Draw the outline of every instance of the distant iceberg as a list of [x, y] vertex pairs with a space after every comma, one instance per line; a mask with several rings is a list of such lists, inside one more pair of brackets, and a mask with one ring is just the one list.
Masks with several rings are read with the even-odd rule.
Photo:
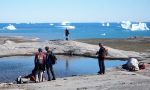
[[51, 23], [48, 25], [52, 26], [55, 24]]
[[125, 29], [131, 29], [132, 23], [129, 21], [122, 21], [121, 23], [121, 27]]
[[63, 26], [70, 24], [70, 22], [68, 21], [64, 21], [60, 24], [63, 25], [65, 25]]
[[133, 24], [129, 21], [122, 21], [121, 26], [122, 28], [133, 31], [137, 31], [141, 30], [142, 31], [146, 30], [150, 30], [147, 26], [147, 24], [146, 23], [142, 23], [140, 22], [137, 24]]
[[16, 30], [16, 27], [13, 25], [9, 24], [8, 26], [3, 28], [3, 29], [10, 30]]
[[61, 26], [56, 26], [59, 27], [60, 27], [64, 29], [66, 28], [72, 30], [70, 29], [75, 29], [76, 27], [75, 26], [71, 26], [70, 23], [72, 22], [67, 21], [63, 21], [62, 23], [61, 21]]
[[104, 33], [100, 35], [105, 36], [106, 36], [106, 33]]
[[102, 23], [102, 26], [106, 26], [109, 27], [111, 25], [108, 23]]
[[63, 29], [67, 28], [68, 29], [75, 29], [76, 27], [75, 26], [71, 26], [67, 25], [68, 26], [57, 26], [63, 28]]
[[111, 25], [108, 23], [105, 25], [108, 27]]

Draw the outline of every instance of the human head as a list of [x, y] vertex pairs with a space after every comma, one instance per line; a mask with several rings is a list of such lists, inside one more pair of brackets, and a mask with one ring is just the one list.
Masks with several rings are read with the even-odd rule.
[[48, 51], [49, 49], [48, 45], [47, 47], [46, 45], [45, 50]]
[[38, 51], [41, 52], [42, 52], [42, 48], [38, 48]]
[[99, 43], [99, 47], [102, 47], [104, 45], [101, 43]]

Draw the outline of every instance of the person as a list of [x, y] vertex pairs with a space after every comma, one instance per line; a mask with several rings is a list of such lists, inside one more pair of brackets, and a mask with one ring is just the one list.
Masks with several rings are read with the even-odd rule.
[[98, 74], [105, 74], [105, 67], [104, 60], [107, 55], [108, 51], [100, 42], [99, 45], [100, 49], [99, 50], [96, 54], [98, 54], [98, 61], [99, 67], [100, 71], [99, 69]]
[[137, 59], [132, 57], [129, 57], [129, 59], [127, 63], [127, 67], [129, 71], [138, 71], [139, 69], [139, 63]]
[[56, 80], [53, 68], [53, 64], [56, 62], [53, 62], [54, 60], [53, 56], [55, 55], [51, 52], [53, 51], [50, 51], [50, 49], [47, 45], [45, 48], [46, 52], [47, 50], [46, 55], [46, 66], [48, 78], [48, 81], [51, 81], [50, 71], [51, 72], [52, 78], [52, 80]]
[[70, 34], [68, 29], [66, 27], [64, 34], [65, 32], [65, 40], [69, 41], [68, 40], [68, 38], [69, 34]]
[[36, 80], [35, 81], [36, 83], [39, 82], [43, 81], [43, 74], [45, 70], [45, 61], [46, 57], [44, 53], [43, 53], [41, 48], [39, 48], [37, 53], [35, 55], [35, 61], [34, 59], [35, 67], [35, 75], [36, 73], [35, 78]]

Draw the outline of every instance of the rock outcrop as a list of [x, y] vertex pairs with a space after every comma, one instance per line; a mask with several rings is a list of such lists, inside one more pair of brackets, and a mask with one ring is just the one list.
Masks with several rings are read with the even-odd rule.
[[[0, 44], [0, 57], [8, 56], [21, 55], [32, 55], [36, 52], [37, 52], [38, 47], [39, 48], [43, 48], [43, 50], [45, 46], [49, 46], [54, 53], [58, 54], [73, 55], [85, 56], [92, 57], [96, 57], [96, 55], [95, 55], [99, 48], [97, 45], [93, 45], [85, 43], [83, 43], [75, 41], [71, 41], [55, 40], [42, 42], [40, 41], [34, 42], [36, 41], [32, 42], [33, 41], [25, 42], [21, 42], [17, 43], [13, 41], [7, 40], [4, 42], [6, 43]], [[108, 50], [108, 57], [106, 57], [112, 59], [121, 58], [136, 57], [140, 57], [140, 53], [131, 51], [126, 51], [115, 49], [105, 46]]]

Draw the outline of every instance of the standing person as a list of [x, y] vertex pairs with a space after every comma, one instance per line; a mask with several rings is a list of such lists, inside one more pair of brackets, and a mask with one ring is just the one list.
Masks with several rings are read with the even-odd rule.
[[45, 61], [46, 57], [44, 53], [43, 53], [41, 48], [39, 48], [37, 53], [35, 55], [35, 61], [34, 59], [35, 67], [35, 75], [36, 73], [35, 78], [36, 80], [35, 81], [36, 83], [39, 82], [43, 81], [43, 73], [45, 69]]
[[[47, 50], [46, 55], [46, 66], [48, 78], [48, 81], [51, 81], [50, 71], [51, 72], [52, 78], [52, 80], [56, 80], [53, 68], [53, 64], [55, 64], [55, 63], [54, 59], [56, 59], [56, 58], [53, 53], [52, 54], [52, 50], [51, 52], [50, 49], [47, 45], [45, 48], [46, 52]], [[54, 56], [55, 58], [53, 58]]]
[[66, 28], [64, 32], [65, 34], [65, 40], [69, 41], [68, 40], [68, 37], [70, 33], [69, 34], [69, 30]]
[[107, 55], [108, 51], [101, 43], [99, 43], [99, 47], [100, 47], [99, 51], [97, 52], [98, 56], [98, 60], [99, 68], [100, 69], [98, 73], [99, 74], [105, 74], [105, 67], [104, 60]]

